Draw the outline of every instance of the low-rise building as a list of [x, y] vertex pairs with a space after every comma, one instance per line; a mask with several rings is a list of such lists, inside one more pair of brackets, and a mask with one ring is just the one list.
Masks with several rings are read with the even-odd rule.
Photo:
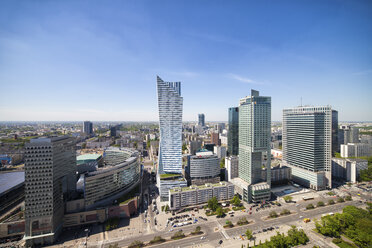
[[210, 198], [216, 197], [218, 201], [227, 200], [231, 199], [234, 195], [234, 185], [230, 183], [226, 182], [221, 182], [216, 184], [207, 184], [200, 186], [193, 186], [181, 188], [182, 187], [177, 187], [169, 190], [169, 205], [171, 210], [176, 210], [184, 207], [197, 205], [207, 203]]
[[339, 179], [354, 183], [358, 181], [357, 180], [360, 174], [360, 171], [368, 168], [368, 164], [367, 160], [359, 159], [349, 159], [337, 158], [333, 158], [332, 161], [332, 175], [335, 179]]
[[216, 155], [211, 152], [203, 152], [199, 153], [195, 153], [198, 155], [190, 156], [189, 161], [186, 171], [187, 177], [192, 185], [203, 185], [206, 183], [218, 183], [220, 180], [220, 160]]

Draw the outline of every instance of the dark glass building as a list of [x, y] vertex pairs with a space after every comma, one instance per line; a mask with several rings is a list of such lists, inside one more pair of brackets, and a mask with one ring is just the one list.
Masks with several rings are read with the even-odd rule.
[[203, 126], [204, 128], [205, 124], [205, 115], [203, 114], [198, 114], [198, 125]]
[[230, 156], [233, 155], [238, 155], [239, 147], [239, 139], [238, 141], [239, 135], [239, 108], [237, 107], [232, 107], [228, 109], [228, 123], [229, 127], [228, 134], [228, 153]]

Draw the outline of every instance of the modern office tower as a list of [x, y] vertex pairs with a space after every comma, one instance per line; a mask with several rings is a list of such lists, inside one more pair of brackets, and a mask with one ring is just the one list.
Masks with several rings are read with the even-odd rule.
[[217, 145], [215, 146], [220, 146], [221, 144], [221, 142], [219, 138], [219, 133], [214, 132], [212, 133], [211, 134], [211, 143]]
[[216, 155], [211, 152], [202, 152], [200, 153], [196, 153], [196, 155], [190, 157], [188, 166], [187, 170], [188, 177], [192, 185], [203, 185], [206, 183], [216, 183], [220, 182], [220, 160]]
[[198, 125], [204, 127], [205, 125], [205, 115], [203, 114], [198, 114]]
[[335, 156], [335, 153], [340, 151], [340, 148], [338, 138], [338, 111], [334, 110], [332, 110], [332, 156]]
[[248, 188], [245, 187], [243, 195], [243, 200], [249, 202], [261, 202], [270, 199], [271, 194], [270, 189], [271, 181], [270, 183], [271, 176], [270, 172], [271, 166], [271, 162], [269, 158], [266, 163], [267, 175], [266, 179], [262, 179], [261, 174], [263, 163], [263, 156], [266, 155], [270, 158], [271, 150], [270, 146], [271, 134], [271, 97], [264, 96], [260, 96], [258, 91], [251, 90], [251, 96], [248, 96], [240, 100], [239, 111], [239, 177], [247, 184]]
[[349, 143], [345, 145], [343, 143], [341, 146], [341, 157], [345, 158], [356, 157], [363, 157], [367, 156], [367, 157], [372, 155], [372, 147], [370, 144], [362, 143]]
[[228, 133], [228, 143], [227, 141], [228, 147], [228, 154], [231, 156], [236, 156], [238, 155], [239, 143], [239, 108], [237, 107], [233, 107], [228, 109], [228, 124], [229, 128]]
[[225, 180], [230, 182], [233, 179], [239, 176], [238, 168], [238, 164], [239, 158], [236, 156], [229, 156], [231, 157], [226, 157], [225, 164], [226, 172], [225, 176]]
[[190, 141], [189, 146], [189, 152], [191, 155], [195, 155], [197, 151], [201, 149], [201, 146], [202, 142], [198, 140], [196, 141]]
[[340, 145], [345, 144], [345, 145], [349, 143], [359, 143], [359, 129], [356, 127], [355, 127], [348, 125], [341, 125], [339, 131], [339, 143]]
[[89, 121], [84, 121], [83, 130], [83, 132], [87, 135], [92, 135], [93, 133], [93, 123]]
[[157, 86], [158, 100], [159, 116], [160, 138], [159, 148], [158, 167], [157, 180], [160, 193], [160, 199], [163, 201], [168, 200], [169, 194], [169, 189], [176, 187], [183, 187], [187, 186], [187, 183], [181, 174], [182, 172], [182, 117], [183, 99], [181, 96], [181, 82], [165, 82], [159, 77], [157, 77]]
[[291, 168], [292, 176], [292, 180], [307, 187], [317, 190], [322, 190], [331, 186], [331, 168], [332, 146], [332, 110], [330, 106], [323, 106], [319, 107], [309, 106], [302, 106], [283, 110], [283, 163]]
[[157, 77], [158, 102], [159, 112], [160, 141], [159, 148], [159, 173], [182, 173], [182, 119], [183, 99], [181, 96], [181, 82], [165, 82], [159, 77]]
[[54, 242], [62, 230], [64, 211], [64, 202], [69, 194], [76, 190], [76, 162], [75, 139], [65, 136], [61, 137], [31, 139], [30, 143], [26, 144], [25, 149], [25, 236], [26, 246], [50, 244]]
[[215, 146], [214, 148], [214, 152], [220, 160], [221, 159], [226, 157], [226, 147], [220, 146]]
[[216, 125], [215, 123], [215, 128], [216, 132], [220, 133], [218, 134], [222, 133], [225, 128], [225, 123], [217, 123]]
[[360, 171], [368, 168], [368, 162], [367, 160], [359, 159], [354, 159], [336, 158], [332, 158], [332, 177], [339, 180], [355, 183], [360, 175]]

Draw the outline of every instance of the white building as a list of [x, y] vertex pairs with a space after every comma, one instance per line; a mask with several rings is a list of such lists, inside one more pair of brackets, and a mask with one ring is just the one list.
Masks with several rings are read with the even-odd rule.
[[226, 147], [220, 146], [215, 146], [214, 149], [214, 153], [218, 155], [216, 156], [220, 159], [226, 157]]
[[231, 157], [226, 157], [225, 162], [226, 173], [225, 174], [225, 180], [229, 181], [229, 182], [234, 178], [238, 177], [239, 176], [239, 172], [238, 168], [239, 158], [236, 156], [229, 156]]
[[372, 154], [372, 147], [370, 144], [364, 143], [349, 143], [346, 145], [341, 145], [341, 157], [345, 158], [352, 157], [358, 157], [371, 156]]
[[332, 177], [339, 179], [346, 180], [347, 182], [351, 182], [353, 183], [357, 182], [358, 176], [360, 175], [360, 171], [368, 168], [368, 163], [366, 160], [360, 159], [351, 159], [333, 158], [332, 161]]
[[184, 207], [191, 206], [195, 206], [201, 204], [207, 203], [212, 197], [216, 197], [218, 201], [227, 200], [233, 198], [234, 194], [234, 185], [230, 183], [226, 182], [222, 182], [215, 184], [207, 184], [200, 186], [193, 186], [181, 188], [179, 187], [169, 190], [169, 205], [171, 210], [176, 210]]

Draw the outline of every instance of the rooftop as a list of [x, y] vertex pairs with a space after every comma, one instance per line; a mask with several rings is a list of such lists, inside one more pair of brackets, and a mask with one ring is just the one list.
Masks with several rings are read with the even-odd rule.
[[4, 194], [20, 184], [24, 183], [25, 179], [25, 174], [22, 170], [21, 172], [15, 172], [1, 173], [0, 176], [0, 197], [3, 193]]
[[82, 160], [97, 160], [103, 155], [99, 154], [85, 154], [77, 156], [77, 161]]
[[172, 189], [168, 190], [171, 192], [184, 192], [193, 190], [197, 190], [216, 187], [227, 186], [232, 183], [224, 182], [219, 182], [221, 183], [210, 184], [210, 183], [203, 185], [198, 186], [194, 185], [192, 185], [188, 187], [176, 187]]

